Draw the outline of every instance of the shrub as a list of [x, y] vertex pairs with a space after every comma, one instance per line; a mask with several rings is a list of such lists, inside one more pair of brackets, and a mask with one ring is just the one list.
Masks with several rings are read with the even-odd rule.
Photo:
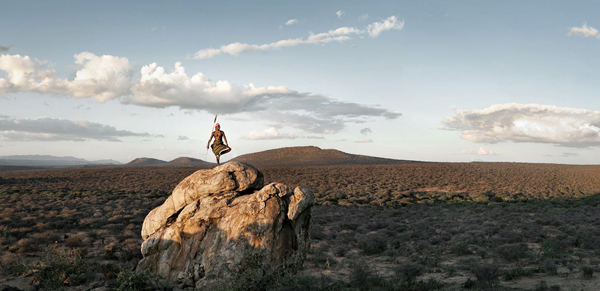
[[547, 258], [542, 262], [542, 268], [547, 272], [553, 275], [556, 275], [557, 273], [557, 266], [553, 259]]
[[0, 265], [8, 274], [16, 276], [19, 276], [23, 274], [28, 270], [27, 266], [23, 263], [18, 255], [12, 253], [6, 252], [8, 253], [4, 253], [0, 259]]
[[573, 239], [573, 247], [579, 248], [582, 244], [582, 243], [581, 239], [577, 236], [576, 235]]
[[118, 286], [115, 290], [118, 291], [126, 291], [149, 290], [154, 290], [155, 287], [161, 284], [155, 280], [155, 276], [151, 276], [150, 274], [146, 273], [135, 273], [130, 271], [128, 272], [122, 272], [118, 274], [117, 280]]
[[343, 246], [336, 246], [333, 250], [333, 254], [336, 256], [340, 257], [344, 257], [346, 254], [348, 250], [347, 247]]
[[372, 287], [380, 284], [381, 279], [375, 270], [373, 270], [364, 260], [356, 259], [350, 262], [350, 284], [354, 287], [362, 291], [367, 290], [371, 290]]
[[496, 248], [496, 253], [502, 258], [508, 261], [514, 261], [518, 260], [527, 256], [528, 248], [525, 244], [505, 244], [507, 245], [503, 245]]
[[387, 242], [388, 240], [382, 235], [377, 233], [371, 234], [371, 233], [360, 237], [358, 242], [358, 246], [366, 255], [370, 255], [379, 254], [383, 252], [388, 249]]
[[395, 273], [397, 277], [398, 277], [402, 280], [407, 282], [411, 284], [415, 282], [416, 278], [424, 273], [425, 269], [423, 266], [419, 265], [409, 262], [405, 262], [400, 264], [395, 268]]
[[471, 272], [475, 275], [476, 279], [476, 285], [480, 288], [494, 288], [499, 286], [499, 277], [502, 273], [501, 267], [494, 263], [485, 263], [477, 264], [477, 263], [472, 265]]
[[548, 287], [546, 282], [543, 280], [541, 280], [536, 286], [535, 291], [558, 291], [560, 290], [560, 286], [556, 285], [554, 285], [550, 287]]
[[82, 244], [82, 240], [81, 236], [77, 235], [72, 235], [74, 236], [68, 237], [65, 241], [65, 245], [69, 247], [78, 247]]
[[592, 266], [583, 266], [582, 265], [581, 270], [583, 274], [583, 277], [586, 279], [591, 279], [593, 277], [594, 269]]
[[58, 290], [69, 284], [78, 284], [77, 278], [82, 276], [77, 276], [80, 275], [90, 273], [90, 266], [80, 257], [74, 255], [72, 251], [67, 251], [61, 250], [55, 247], [49, 247], [44, 253], [40, 259], [38, 267], [38, 272], [34, 272], [34, 280], [39, 283], [41, 287], [50, 290]]
[[556, 244], [551, 241], [544, 241], [541, 246], [541, 251], [543, 256], [548, 257], [554, 257], [556, 254], [557, 248]]
[[251, 291], [268, 290], [272, 286], [279, 285], [280, 281], [287, 275], [299, 269], [304, 259], [300, 252], [296, 252], [291, 255], [280, 264], [270, 265], [265, 262], [266, 254], [262, 251], [253, 249], [249, 249], [245, 251], [239, 266], [234, 270], [230, 270], [232, 274], [232, 280], [225, 282], [220, 282], [222, 286], [219, 287], [225, 290], [238, 290]]
[[528, 277], [534, 274], [534, 270], [526, 268], [518, 267], [515, 268], [504, 270], [504, 278], [507, 282], [508, 281], [516, 279], [523, 277]]

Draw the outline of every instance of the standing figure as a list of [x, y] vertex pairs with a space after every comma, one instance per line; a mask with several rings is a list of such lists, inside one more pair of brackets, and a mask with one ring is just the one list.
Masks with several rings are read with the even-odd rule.
[[[227, 139], [224, 132], [220, 130], [220, 125], [218, 122], [215, 126], [215, 130], [212, 132], [209, 140], [207, 144], [207, 150], [209, 147], [210, 142], [214, 137], [215, 141], [214, 142], [211, 146], [212, 150], [216, 157], [217, 163], [219, 166], [220, 164], [220, 156], [227, 153], [231, 151], [231, 149], [228, 145]], [[225, 142], [224, 144], [223, 142], [223, 138]]]

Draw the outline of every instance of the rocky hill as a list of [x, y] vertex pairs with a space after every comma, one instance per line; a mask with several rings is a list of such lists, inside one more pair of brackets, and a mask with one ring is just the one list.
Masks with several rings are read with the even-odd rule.
[[313, 146], [303, 146], [301, 147], [292, 147], [269, 150], [240, 156], [233, 159], [231, 161], [246, 162], [258, 167], [280, 167], [303, 166], [349, 165], [365, 165], [386, 164], [419, 163], [418, 161], [398, 160], [368, 156], [350, 154], [333, 149], [323, 149]]
[[126, 164], [124, 165], [127, 166], [150, 166], [166, 164], [167, 162], [162, 160], [150, 158], [142, 157], [144, 158], [137, 158]]
[[160, 165], [169, 166], [195, 166], [208, 165], [213, 164], [203, 160], [187, 157], [180, 157], [171, 161]]

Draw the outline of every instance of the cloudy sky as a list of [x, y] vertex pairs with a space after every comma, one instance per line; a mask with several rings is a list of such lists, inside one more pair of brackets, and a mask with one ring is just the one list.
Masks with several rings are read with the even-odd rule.
[[599, 164], [600, 130], [600, 20], [600, 3], [591, 1], [379, 1], [275, 1], [1, 1], [0, 17], [0, 155], [40, 154], [90, 159], [115, 159], [125, 163], [140, 156], [170, 160], [183, 156], [205, 159], [207, 142], [216, 113], [233, 151], [227, 157], [282, 147], [311, 145], [353, 153], [390, 158], [447, 162], [486, 161]]

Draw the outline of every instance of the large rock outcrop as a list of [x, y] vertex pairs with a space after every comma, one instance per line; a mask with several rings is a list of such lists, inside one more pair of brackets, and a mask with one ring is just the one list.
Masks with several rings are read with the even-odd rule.
[[275, 183], [264, 186], [264, 178], [261, 172], [249, 164], [237, 162], [230, 162], [210, 170], [199, 170], [183, 180], [164, 203], [150, 212], [144, 222], [142, 232], [143, 241], [142, 248], [143, 259], [138, 263], [138, 271], [150, 271], [179, 284], [199, 288], [215, 278], [228, 278], [237, 268], [247, 252], [251, 250], [263, 252], [266, 263], [277, 264], [283, 262], [287, 256], [297, 251], [307, 252], [311, 217], [311, 208], [314, 202], [314, 196], [310, 189], [303, 187], [290, 188], [283, 184]]

